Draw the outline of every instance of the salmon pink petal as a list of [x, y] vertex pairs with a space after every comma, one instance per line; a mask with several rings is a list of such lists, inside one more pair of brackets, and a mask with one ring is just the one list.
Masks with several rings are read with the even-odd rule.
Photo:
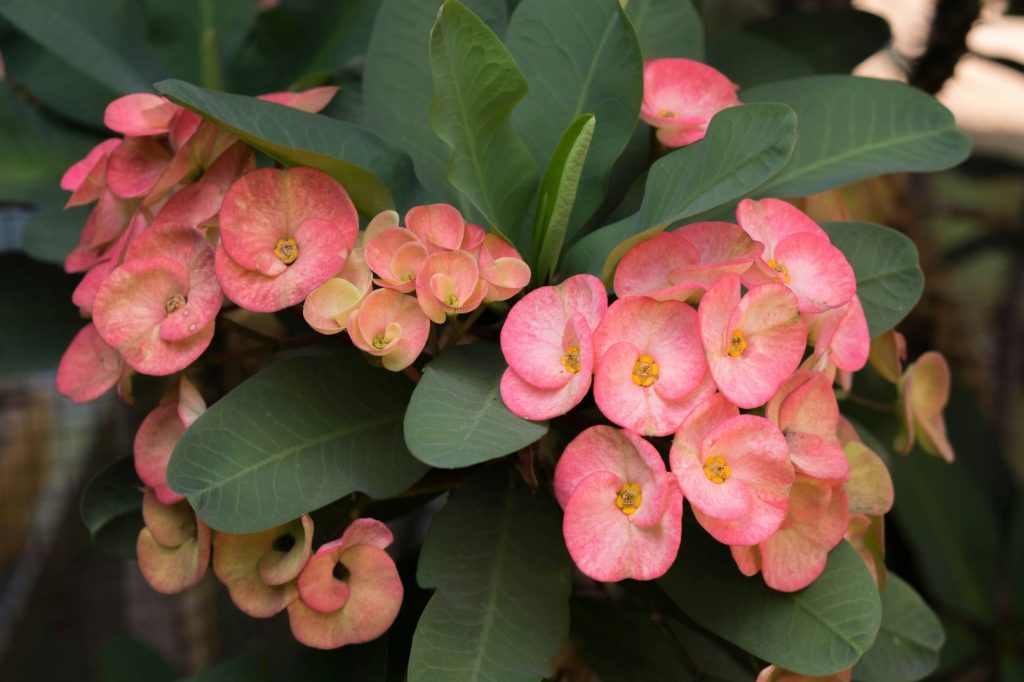
[[790, 448], [791, 459], [799, 471], [816, 478], [842, 482], [848, 476], [848, 462], [836, 434], [839, 416], [838, 405], [828, 377], [820, 373], [801, 370], [785, 384], [766, 406], [766, 416], [777, 424], [785, 435]]
[[591, 373], [582, 371], [572, 376], [567, 383], [562, 386], [553, 388], [544, 388], [538, 387], [521, 378], [512, 368], [508, 368], [503, 375], [500, 385], [502, 400], [506, 407], [516, 415], [528, 420], [541, 421], [565, 414], [581, 402], [590, 388], [592, 377]]
[[768, 198], [760, 200], [743, 199], [737, 207], [737, 220], [740, 226], [752, 239], [765, 245], [768, 258], [772, 255], [777, 244], [791, 235], [806, 233], [817, 235], [827, 239], [827, 235], [815, 221], [790, 203], [775, 198]]
[[412, 207], [405, 216], [405, 226], [427, 246], [428, 252], [433, 253], [440, 250], [459, 250], [465, 234], [465, 223], [460, 212], [451, 205], [440, 203], [436, 204]]
[[479, 252], [480, 248], [488, 234], [481, 226], [469, 223], [466, 223], [464, 236], [459, 248], [476, 256]]
[[496, 235], [487, 233], [478, 254], [478, 263], [481, 279], [488, 283], [488, 290], [483, 303], [506, 300], [520, 292], [530, 282], [531, 272], [529, 266], [523, 261], [519, 253], [507, 241]]
[[145, 136], [158, 135], [166, 133], [176, 113], [181, 110], [178, 106], [162, 97], [147, 93], [138, 93], [120, 97], [109, 104], [105, 110], [104, 121], [106, 127], [125, 136]]
[[817, 313], [849, 303], [855, 292], [856, 282], [854, 273], [843, 253], [829, 242], [827, 238], [808, 233], [802, 233], [786, 237], [775, 247], [773, 257], [777, 267], [785, 267], [784, 281], [798, 297], [801, 312]]
[[61, 180], [61, 189], [72, 191], [72, 195], [68, 200], [64, 208], [87, 204], [98, 199], [106, 184], [106, 179], [108, 163], [111, 153], [119, 147], [121, 140], [117, 138], [111, 138], [97, 145], [89, 152], [85, 158], [75, 163], [66, 171]]
[[318, 551], [315, 556], [310, 559], [299, 576], [298, 585], [299, 594], [303, 602], [310, 608], [319, 613], [328, 614], [342, 608], [348, 600], [350, 591], [348, 581], [336, 579], [333, 573], [339, 564], [337, 556], [333, 553], [322, 554]]
[[[363, 235], [361, 244], [366, 248], [372, 240], [385, 231], [399, 226], [399, 216], [397, 212], [393, 210], [386, 210], [381, 212], [371, 219], [366, 228]], [[411, 237], [413, 234], [408, 233]]]
[[116, 384], [124, 369], [124, 362], [117, 351], [103, 340], [91, 322], [79, 331], [63, 354], [57, 371], [56, 385], [59, 392], [74, 402], [79, 403], [90, 401], [105, 393]]
[[[403, 594], [403, 587], [392, 559], [382, 550], [370, 544], [357, 544], [342, 552], [335, 565], [341, 565], [338, 574], [346, 577], [336, 577], [332, 568], [331, 580], [344, 581], [348, 589], [347, 599], [341, 608], [330, 613], [321, 613], [309, 607], [302, 598], [288, 606], [289, 621], [293, 634], [298, 641], [308, 646], [323, 649], [337, 648], [346, 644], [366, 642], [378, 637], [390, 627], [398, 613]], [[306, 570], [320, 567], [310, 562]]]
[[164, 204], [154, 219], [151, 227], [155, 228], [162, 225], [177, 225], [197, 228], [215, 219], [219, 211], [223, 198], [223, 193], [214, 183], [202, 181], [188, 186], [177, 192]]
[[[390, 529], [383, 523], [376, 519], [363, 517], [355, 520], [347, 526], [337, 543], [349, 547], [359, 544], [366, 544], [385, 549], [393, 543], [394, 537]], [[329, 543], [318, 550], [318, 554], [324, 551], [324, 547], [328, 547], [333, 543]]]
[[372, 275], [362, 255], [361, 249], [357, 249], [347, 258], [344, 266], [338, 274], [310, 293], [303, 304], [303, 315], [311, 327], [324, 334], [338, 333], [346, 328], [350, 314], [357, 309], [372, 288]]
[[183, 496], [171, 490], [167, 481], [167, 466], [174, 448], [185, 431], [185, 426], [179, 417], [176, 403], [165, 403], [150, 412], [139, 427], [134, 440], [134, 459], [135, 467], [140, 479], [147, 487], [152, 488], [159, 502], [165, 505], [170, 505], [183, 500]]
[[257, 98], [315, 114], [323, 110], [337, 94], [339, 87], [335, 86], [321, 86], [298, 92], [291, 92], [287, 91], [270, 93], [257, 96]]
[[[755, 260], [760, 256], [764, 249], [764, 245], [754, 240], [736, 224], [719, 221], [706, 221], [686, 225], [678, 229], [673, 233], [685, 238], [699, 253], [698, 261], [701, 267], [708, 268], [708, 275], [714, 269], [726, 273], [741, 274]], [[718, 279], [710, 277], [704, 280], [709, 287]], [[690, 266], [694, 269], [698, 266]]]
[[198, 114], [183, 108], [179, 108], [170, 121], [168, 132], [169, 140], [173, 149], [178, 150], [193, 136], [204, 120]]
[[639, 118], [658, 129], [658, 139], [668, 146], [681, 146], [701, 139], [711, 118], [720, 110], [741, 104], [736, 95], [737, 86], [714, 68], [693, 60], [678, 58], [648, 60], [644, 67], [644, 94]]
[[686, 239], [677, 232], [664, 232], [632, 247], [621, 259], [616, 269], [614, 279], [614, 290], [618, 297], [647, 295], [658, 300], [664, 300], [671, 298], [664, 294], [678, 283], [670, 279], [670, 274], [677, 269], [699, 263], [700, 255], [695, 247]]
[[882, 515], [890, 512], [894, 499], [894, 488], [888, 468], [878, 455], [861, 443], [850, 442], [843, 448], [849, 463], [849, 478], [844, 487], [847, 493], [849, 509], [854, 514]]
[[[858, 298], [855, 294], [847, 304], [816, 315], [804, 315], [814, 346], [816, 355], [828, 357], [839, 369], [849, 372], [857, 372], [865, 366], [873, 349], [865, 314]], [[889, 364], [882, 370], [888, 372], [887, 379], [894, 383], [898, 382], [899, 372], [899, 365], [894, 345], [890, 344], [890, 352], [886, 359]]]
[[427, 254], [426, 248], [413, 233], [404, 229], [392, 227], [377, 230], [372, 223], [367, 229], [365, 254], [367, 265], [380, 277], [376, 281], [380, 285], [406, 293], [415, 290], [415, 279], [421, 265]]
[[[214, 161], [210, 163], [201, 177], [202, 182], [210, 183], [218, 187], [222, 193], [226, 193], [232, 184], [239, 178], [256, 169], [256, 162], [254, 150], [244, 142], [239, 141], [232, 144], [216, 156]], [[224, 144], [223, 140], [218, 139], [219, 143]]]
[[107, 183], [111, 191], [118, 196], [126, 199], [142, 197], [151, 190], [164, 171], [171, 159], [171, 155], [161, 141], [152, 137], [129, 137], [110, 154], [107, 171]]
[[953, 462], [954, 452], [948, 439], [943, 415], [943, 411], [949, 400], [951, 383], [949, 364], [940, 353], [930, 351], [923, 354], [905, 370], [899, 384], [900, 395], [904, 405], [904, 430], [910, 433], [902, 435], [903, 443], [897, 443], [898, 449], [907, 453], [913, 445], [915, 432], [922, 449], [929, 453], [939, 455], [948, 462]]
[[201, 394], [194, 384], [183, 375], [179, 387], [179, 397], [177, 407], [177, 412], [183, 424], [188, 427], [206, 411], [207, 406]]
[[570, 348], [575, 347], [575, 361], [593, 367], [593, 348], [591, 331], [582, 315], [567, 311], [556, 287], [541, 287], [528, 294], [511, 309], [501, 330], [501, 345], [506, 361], [521, 379], [539, 388], [553, 389], [563, 386], [581, 372], [582, 368], [573, 371], [573, 365], [567, 359]]
[[392, 371], [401, 371], [413, 363], [425, 345], [430, 331], [430, 320], [425, 316], [414, 298], [390, 289], [378, 289], [369, 294], [358, 309], [350, 314], [348, 321], [348, 330], [354, 344], [363, 351], [382, 358], [383, 366]]
[[670, 454], [670, 460], [673, 471], [680, 465], [676, 463], [683, 458], [693, 458], [704, 462], [700, 457], [701, 446], [706, 435], [719, 424], [740, 414], [739, 409], [719, 393], [713, 393], [694, 407], [681, 424], [674, 437]]
[[470, 312], [478, 307], [486, 294], [487, 284], [479, 278], [479, 269], [475, 259], [468, 252], [458, 250], [454, 251], [439, 251], [431, 254], [422, 263], [416, 278], [416, 297], [424, 313], [434, 322], [443, 323], [448, 315]]

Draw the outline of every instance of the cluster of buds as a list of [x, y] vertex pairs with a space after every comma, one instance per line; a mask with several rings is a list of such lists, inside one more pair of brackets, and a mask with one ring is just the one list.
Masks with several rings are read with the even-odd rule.
[[[681, 537], [683, 499], [688, 499], [698, 522], [719, 541], [730, 546], [740, 570], [749, 575], [761, 572], [770, 587], [786, 591], [800, 590], [822, 574], [828, 552], [851, 532], [868, 526], [857, 515], [880, 516], [892, 505], [892, 488], [886, 468], [841, 419], [833, 386], [839, 372], [855, 372], [867, 364], [871, 343], [852, 268], [821, 228], [793, 205], [774, 199], [741, 201], [736, 222], [699, 222], [637, 244], [620, 261], [613, 280], [617, 300], [609, 306], [604, 286], [586, 274], [529, 293], [511, 309], [500, 339], [509, 367], [501, 383], [502, 398], [512, 411], [530, 420], [560, 416], [579, 404], [592, 384], [597, 409], [615, 426], [592, 426], [569, 443], [555, 470], [555, 491], [565, 512], [563, 529], [568, 550], [581, 571], [596, 580], [653, 579], [665, 573], [676, 559]], [[649, 437], [672, 436], [669, 472]]]
[[[512, 245], [497, 235], [486, 233], [480, 226], [466, 222], [458, 210], [446, 203], [413, 207], [405, 214], [405, 227], [399, 226], [399, 214], [388, 210], [373, 218], [362, 237], [362, 248], [356, 250], [343, 269], [309, 295], [304, 306], [305, 319], [313, 328], [328, 335], [347, 329], [354, 345], [371, 355], [380, 357], [384, 367], [395, 372], [405, 369], [420, 355], [427, 341], [431, 322], [442, 324], [450, 317], [479, 310], [481, 305], [510, 298], [521, 291], [530, 280], [530, 269]], [[373, 283], [380, 287], [371, 291]]]

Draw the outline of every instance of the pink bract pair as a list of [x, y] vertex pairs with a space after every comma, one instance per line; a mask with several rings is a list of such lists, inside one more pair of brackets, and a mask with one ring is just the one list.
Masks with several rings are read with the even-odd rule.
[[647, 61], [644, 66], [644, 92], [640, 115], [642, 120], [656, 128], [658, 140], [667, 147], [680, 147], [701, 140], [704, 136], [711, 118], [721, 110], [741, 104], [736, 95], [738, 87], [717, 70], [700, 62], [681, 58], [666, 58]]

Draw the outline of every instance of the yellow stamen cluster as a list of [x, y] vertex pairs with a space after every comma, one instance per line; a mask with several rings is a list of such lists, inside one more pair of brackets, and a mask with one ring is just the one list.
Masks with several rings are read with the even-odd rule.
[[666, 118], [673, 119], [678, 117], [677, 113], [671, 110], [663, 109], [658, 112], [658, 116], [662, 118]]
[[449, 306], [453, 308], [459, 308], [459, 300], [456, 294], [449, 294], [445, 299], [445, 303]]
[[282, 238], [278, 240], [274, 249], [274, 254], [284, 265], [289, 265], [295, 262], [299, 256], [299, 249], [296, 241], [292, 238]]
[[641, 488], [635, 484], [623, 484], [616, 496], [616, 507], [620, 509], [626, 516], [634, 514], [642, 503], [642, 495]]
[[747, 342], [743, 333], [738, 329], [733, 331], [727, 350], [728, 356], [737, 357], [741, 355], [747, 347]]
[[374, 336], [372, 340], [372, 344], [374, 348], [378, 350], [382, 350], [389, 344], [391, 340], [383, 333]]
[[569, 346], [565, 352], [561, 359], [561, 363], [564, 369], [568, 372], [574, 374], [579, 372], [581, 368], [580, 359], [580, 350], [578, 346]]
[[643, 387], [648, 387], [652, 385], [657, 381], [659, 374], [659, 367], [652, 357], [647, 355], [641, 355], [634, 364], [632, 375], [633, 382], [637, 385]]
[[186, 301], [182, 296], [177, 295], [173, 295], [166, 300], [165, 305], [165, 312], [168, 316], [185, 305]]
[[704, 466], [704, 472], [707, 478], [714, 483], [721, 484], [725, 482], [731, 475], [731, 469], [727, 464], [725, 458], [720, 456], [712, 456], [705, 461]]
[[774, 260], [769, 260], [768, 265], [777, 273], [782, 277], [780, 277], [786, 284], [790, 284], [790, 277], [787, 269], [785, 265]]

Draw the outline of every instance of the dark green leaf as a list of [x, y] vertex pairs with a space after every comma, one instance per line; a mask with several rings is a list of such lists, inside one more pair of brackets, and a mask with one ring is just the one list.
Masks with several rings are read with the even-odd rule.
[[593, 273], [609, 281], [615, 266], [628, 247], [653, 230], [664, 229], [668, 224], [737, 199], [762, 184], [785, 164], [793, 148], [796, 132], [796, 117], [789, 107], [782, 105], [760, 105], [726, 109], [713, 117], [704, 140], [667, 154], [651, 167], [640, 208], [634, 215], [598, 230], [580, 241], [566, 254], [565, 269], [570, 273]]
[[82, 519], [87, 528], [94, 543], [104, 551], [115, 556], [134, 559], [137, 536], [144, 526], [141, 511], [143, 486], [135, 473], [133, 457], [127, 457], [116, 461], [102, 469], [89, 481], [82, 495], [80, 509]]
[[508, 410], [502, 402], [499, 391], [501, 378], [507, 366], [499, 348], [490, 342], [454, 347], [426, 366], [422, 379], [416, 387], [404, 419], [405, 440], [411, 452], [420, 460], [432, 466], [444, 468], [465, 467], [512, 453], [540, 439], [547, 431], [547, 426], [522, 419]]
[[609, 172], [636, 126], [642, 98], [642, 57], [635, 33], [616, 0], [592, 0], [582, 3], [572, 0], [524, 0], [512, 17], [506, 39], [509, 51], [521, 67], [530, 90], [515, 110], [511, 119], [539, 168], [548, 163], [566, 128], [584, 114], [593, 114], [597, 121], [569, 223], [569, 236], [575, 232], [600, 204], [606, 190]]
[[430, 35], [430, 62], [435, 94], [430, 106], [430, 123], [435, 132], [450, 148], [446, 177], [482, 214], [492, 230], [510, 237], [521, 249], [528, 237], [521, 228], [522, 220], [537, 183], [537, 170], [525, 146], [512, 127], [509, 119], [516, 104], [527, 93], [527, 83], [509, 52], [484, 22], [455, 0], [445, 0]]
[[81, 69], [81, 73], [121, 94], [150, 91], [150, 84], [162, 74], [152, 56], [140, 46], [141, 26], [131, 0], [95, 0], [91, 2], [80, 2], [76, 0], [0, 0], [0, 13], [23, 32], [71, 65]]
[[550, 674], [553, 660], [569, 632], [570, 567], [561, 532], [561, 513], [552, 500], [516, 484], [505, 466], [484, 470], [451, 495], [449, 502], [433, 519], [420, 558], [417, 579], [421, 586], [438, 588], [420, 619], [413, 641], [409, 665], [409, 682], [479, 680], [537, 680]]
[[359, 644], [350, 644], [335, 650], [318, 650], [303, 647], [299, 654], [291, 661], [286, 674], [280, 679], [293, 680], [300, 682], [336, 682], [340, 680], [358, 680], [358, 682], [385, 682], [387, 677], [389, 646], [389, 636], [385, 635], [370, 642]]
[[545, 282], [553, 276], [565, 241], [569, 221], [577, 195], [577, 190], [595, 127], [594, 115], [586, 114], [576, 119], [565, 131], [549, 163], [540, 187], [537, 206], [534, 213], [533, 256], [532, 261], [534, 281], [538, 283]]
[[0, 254], [0, 286], [7, 294], [0, 301], [0, 326], [3, 330], [0, 340], [0, 375], [55, 367], [64, 351], [84, 324], [76, 308], [71, 302], [71, 296], [76, 284], [75, 278], [64, 273], [62, 269], [50, 264], [35, 261], [21, 254]]
[[248, 653], [222, 662], [188, 677], [182, 678], [181, 682], [247, 682], [261, 678], [263, 667], [259, 659], [254, 655]]
[[735, 32], [717, 36], [710, 40], [707, 47], [707, 62], [725, 75], [742, 89], [774, 81], [813, 75], [816, 71], [795, 53], [785, 46], [771, 42], [761, 37], [743, 32]]
[[293, 358], [274, 364], [238, 386], [204, 413], [177, 444], [168, 468], [168, 479], [173, 489], [187, 497], [201, 518], [214, 528], [228, 532], [252, 532], [276, 526], [358, 490], [374, 497], [388, 497], [403, 491], [423, 474], [426, 468], [411, 456], [402, 438], [401, 423], [412, 388], [406, 377], [368, 366], [355, 351], [337, 355]]
[[790, 160], [784, 169], [758, 190], [758, 196], [804, 196], [884, 173], [933, 171], [948, 168], [964, 161], [970, 150], [970, 142], [956, 127], [952, 114], [933, 97], [902, 83], [839, 75], [822, 75], [770, 83], [740, 92], [740, 98], [747, 102], [782, 102], [793, 107], [800, 122], [799, 138]]
[[636, 30], [645, 60], [673, 57], [681, 57], [699, 60], [704, 59], [704, 33], [702, 20], [691, 0], [628, 0], [626, 7], [627, 13]]
[[[367, 121], [368, 127], [412, 158], [418, 179], [430, 192], [434, 201], [445, 201], [459, 207], [468, 220], [469, 202], [450, 186], [445, 174], [451, 157], [449, 149], [429, 125], [429, 108], [433, 93], [429, 54], [429, 36], [442, 0], [383, 0], [367, 49], [363, 85], [366, 110], [374, 113]], [[476, 0], [465, 3], [496, 32], [502, 34], [507, 16], [507, 8], [504, 0]]]
[[0, 202], [52, 203], [63, 202], [68, 195], [59, 186], [61, 177], [70, 165], [84, 156], [96, 140], [65, 130], [50, 123], [17, 95], [10, 84], [0, 81], [0, 148], [3, 152], [0, 156]]
[[995, 562], [998, 543], [998, 520], [985, 491], [976, 483], [964, 462], [971, 454], [969, 450], [957, 452], [961, 457], [952, 466], [938, 458], [926, 456], [919, 452], [893, 458], [891, 470], [897, 493], [892, 515], [903, 537], [913, 550], [930, 598], [956, 612], [989, 623], [994, 615]]
[[885, 46], [890, 39], [889, 28], [885, 20], [873, 14], [846, 7], [836, 8], [823, 8], [808, 12], [794, 12], [779, 14], [758, 22], [744, 26], [744, 31], [784, 47], [798, 55], [805, 63], [811, 65], [816, 73], [849, 73], [860, 63]]
[[936, 669], [939, 659], [939, 651], [945, 639], [943, 628], [937, 617], [912, 587], [893, 573], [889, 571], [887, 588], [880, 593], [882, 604], [882, 621], [878, 636], [872, 648], [863, 656], [854, 669], [854, 679], [866, 682], [913, 682], [922, 679]]
[[807, 675], [827, 675], [850, 667], [870, 648], [878, 632], [881, 619], [881, 603], [872, 578], [856, 551], [844, 541], [831, 552], [824, 574], [808, 587], [796, 593], [777, 592], [766, 586], [761, 576], [745, 577], [737, 569], [727, 548], [717, 543], [704, 533], [693, 528], [683, 543], [679, 559], [660, 584], [679, 607], [700, 625], [749, 652], [789, 670]]
[[70, 251], [78, 245], [81, 231], [87, 220], [91, 207], [75, 207], [64, 210], [54, 204], [44, 207], [25, 224], [22, 236], [22, 250], [36, 260], [63, 266], [65, 258]]
[[409, 180], [409, 160], [373, 134], [350, 124], [249, 97], [212, 91], [181, 81], [170, 80], [157, 83], [156, 88], [165, 96], [207, 118], [269, 156], [287, 165], [298, 165], [316, 168], [332, 176], [344, 186], [358, 209], [365, 215], [371, 216], [395, 206], [389, 187], [401, 189]]
[[842, 251], [853, 268], [857, 279], [857, 293], [867, 318], [871, 339], [876, 337], [898, 324], [914, 307], [920, 298], [924, 284], [924, 276], [919, 266], [916, 246], [909, 238], [893, 229], [878, 224], [856, 221], [826, 223], [822, 225], [834, 245]]
[[147, 642], [128, 635], [119, 635], [106, 642], [100, 655], [100, 682], [136, 682], [142, 673], [147, 682], [170, 682], [178, 678], [178, 673], [167, 659]]

